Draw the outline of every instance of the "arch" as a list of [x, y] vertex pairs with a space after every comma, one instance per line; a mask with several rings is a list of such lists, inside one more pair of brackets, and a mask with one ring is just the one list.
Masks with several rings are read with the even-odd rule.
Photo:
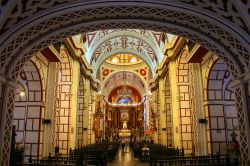
[[205, 71], [203, 76], [204, 80], [203, 78], [204, 92], [203, 90], [204, 94], [204, 98], [206, 102], [208, 99], [208, 88], [207, 90], [208, 85], [208, 81], [211, 69], [213, 65], [214, 64], [220, 59], [215, 55], [213, 53], [209, 53], [205, 63], [204, 62], [203, 66], [206, 66]]
[[[127, 83], [126, 81], [125, 85], [129, 85], [135, 88], [139, 92], [140, 92], [141, 97], [144, 91], [145, 92], [147, 88], [146, 83], [136, 72], [132, 71], [116, 71], [110, 75], [106, 78], [105, 79], [103, 84], [102, 85], [107, 87], [103, 87], [101, 88], [106, 91], [108, 84], [110, 80], [112, 77], [116, 77], [117, 74], [124, 73], [129, 73], [136, 77], [141, 85], [137, 84], [127, 84]], [[109, 86], [107, 93], [105, 94], [108, 94], [115, 88], [122, 85], [118, 84], [120, 85], [115, 85], [113, 82], [112, 84], [113, 87], [110, 88]], [[137, 80], [134, 79], [127, 79], [133, 83], [133, 82]], [[119, 78], [114, 82], [118, 82], [118, 80], [121, 80]]]
[[[220, 3], [212, 2], [208, 4], [202, 1], [188, 1], [188, 0], [165, 2], [164, 0], [154, 1], [131, 1], [129, 0], [120, 2], [110, 0], [81, 2], [79, 1], [70, 1], [64, 0], [61, 4], [56, 1], [48, 1], [26, 6], [26, 11], [19, 12], [22, 4], [16, 1], [10, 4], [10, 2], [2, 3], [3, 10], [5, 14], [9, 11], [14, 11], [13, 9], [17, 6], [17, 12], [9, 13], [7, 17], [1, 19], [1, 23], [0, 54], [0, 72], [11, 77], [15, 81], [22, 67], [33, 54], [48, 46], [50, 44], [67, 37], [87, 31], [92, 31], [100, 29], [117, 28], [139, 28], [167, 32], [185, 37], [200, 44], [216, 54], [227, 64], [234, 78], [236, 78], [244, 72], [249, 70], [249, 64], [250, 60], [249, 55], [250, 50], [249, 43], [249, 28], [241, 22], [248, 18], [242, 17], [237, 6], [242, 5], [245, 11], [247, 5], [242, 2], [238, 2], [227, 1]], [[244, 93], [242, 89], [236, 93], [238, 103], [239, 117], [244, 120], [241, 116], [245, 115], [243, 108], [244, 100]], [[248, 143], [246, 135], [242, 134], [243, 143]], [[246, 147], [241, 150], [247, 156], [249, 150]], [[249, 162], [249, 158], [244, 161], [246, 166]], [[231, 10], [232, 4], [236, 6], [235, 10]], [[47, 7], [41, 9], [38, 5], [43, 5]], [[242, 129], [246, 126], [243, 122]], [[8, 106], [13, 104], [9, 102]], [[14, 92], [10, 91], [10, 95]]]
[[143, 78], [139, 75], [137, 75], [139, 74], [134, 71], [130, 70], [121, 70], [119, 71], [115, 71], [111, 74], [107, 76], [103, 82], [103, 85], [105, 85], [108, 80], [115, 75], [115, 74], [124, 72], [131, 73], [137, 77], [142, 81], [144, 86], [147, 87], [146, 81], [142, 79]]
[[[155, 2], [129, 2], [129, 7], [126, 2], [104, 1], [95, 1], [95, 3], [87, 2], [68, 2], [61, 6], [52, 7], [48, 4], [49, 9], [42, 12], [35, 11], [36, 15], [32, 17], [23, 20], [23, 24], [19, 23], [18, 26], [14, 26], [6, 31], [1, 39], [1, 71], [10, 75], [14, 80], [26, 60], [34, 53], [38, 51], [52, 43], [67, 37], [87, 31], [92, 31], [100, 29], [117, 28], [135, 28], [148, 29], [165, 32], [182, 36], [199, 43], [221, 57], [229, 67], [235, 78], [243, 71], [247, 71], [249, 67], [249, 38], [245, 31], [238, 25], [234, 25], [234, 22], [229, 25], [228, 20], [224, 20], [220, 17], [223, 21], [218, 20], [214, 12], [209, 11], [204, 13], [205, 7], [201, 5], [200, 9], [192, 7], [188, 2], [179, 3], [159, 1]], [[212, 4], [218, 10], [226, 7]], [[216, 14], [221, 15], [218, 11]]]
[[[143, 93], [141, 93], [139, 88], [133, 85], [129, 84], [123, 84], [123, 85], [129, 86], [137, 90], [142, 97]], [[108, 89], [107, 94], [108, 95], [115, 89], [118, 87], [122, 86], [121, 85], [117, 85], [115, 86], [110, 89]], [[109, 96], [106, 96], [106, 100], [108, 97]]]
[[[226, 154], [230, 153], [231, 134], [234, 132], [238, 133], [238, 126], [237, 111], [235, 99], [235, 95], [233, 91], [230, 87], [230, 85], [232, 82], [232, 75], [229, 73], [227, 65], [222, 62], [222, 60], [216, 60], [212, 65], [208, 64], [210, 68], [210, 72], [208, 74], [206, 79], [207, 85], [207, 92], [208, 90], [207, 96], [208, 104], [206, 105], [207, 109], [207, 117], [209, 120], [209, 124], [207, 128], [208, 136], [208, 144], [211, 148], [211, 154], [215, 155], [218, 151], [222, 154]], [[237, 140], [240, 138], [236, 138]]]
[[[43, 140], [42, 138], [43, 132], [41, 125], [41, 120], [43, 115], [44, 109], [42, 106], [43, 98], [43, 90], [41, 76], [39, 71], [37, 67], [34, 62], [28, 60], [24, 66], [18, 77], [18, 87], [17, 92], [15, 97], [14, 120], [14, 124], [16, 127], [16, 143], [23, 147], [24, 153], [24, 161], [27, 162], [30, 155], [31, 157], [38, 159], [42, 154], [42, 150], [41, 152]], [[20, 90], [25, 92], [23, 96], [18, 92]]]
[[[123, 85], [118, 85], [120, 86], [117, 86], [111, 90], [109, 92], [107, 99], [107, 101], [112, 102], [118, 103], [119, 98], [123, 97], [125, 97], [117, 92], [117, 91], [123, 88]], [[131, 93], [132, 91], [131, 95], [125, 95], [128, 97], [133, 100], [131, 101], [133, 102], [137, 101], [135, 100], [135, 96], [139, 97], [137, 99], [138, 101], [136, 102], [140, 102], [141, 99], [142, 101], [142, 97], [138, 90], [138, 89], [135, 88], [135, 87], [128, 85], [127, 85], [126, 89], [128, 90], [132, 90]], [[114, 99], [114, 101], [112, 101], [112, 97], [116, 97]]]

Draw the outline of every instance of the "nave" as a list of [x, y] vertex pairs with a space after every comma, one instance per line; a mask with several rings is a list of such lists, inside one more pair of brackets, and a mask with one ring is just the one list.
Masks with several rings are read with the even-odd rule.
[[34, 159], [30, 156], [27, 163], [21, 163], [18, 158], [14, 157], [10, 164], [12, 166], [77, 166], [176, 166], [231, 166], [236, 166], [240, 163], [234, 163], [230, 162], [229, 156], [217, 154], [217, 155], [198, 156], [190, 155], [184, 155], [184, 149], [172, 148], [167, 147], [161, 144], [156, 144], [152, 142], [143, 141], [141, 142], [126, 142], [117, 141], [113, 142], [102, 142], [94, 144], [87, 145], [79, 148], [70, 149], [69, 155], [65, 155], [59, 154], [55, 156], [50, 155], [41, 159]]
[[[11, 151], [10, 156], [11, 160], [16, 151], [22, 152], [21, 163], [28, 163], [30, 157], [35, 160], [41, 160], [50, 155], [59, 158], [70, 155], [70, 149], [92, 149], [93, 146], [102, 151], [109, 146], [106, 145], [100, 146], [100, 142], [114, 142], [120, 140], [127, 142], [131, 141], [142, 142], [152, 142], [170, 148], [178, 147], [184, 150], [183, 155], [192, 156], [213, 156], [218, 154], [230, 157], [231, 162], [241, 162], [241, 156], [239, 142], [240, 138], [237, 101], [233, 80], [234, 77], [226, 63], [216, 55], [197, 44], [181, 37], [166, 33], [139, 29], [111, 29], [106, 31], [89, 32], [85, 34], [76, 35], [66, 39], [59, 45], [47, 48], [35, 54], [31, 59], [26, 62], [17, 78], [17, 88], [15, 92], [13, 113]], [[156, 154], [164, 163], [173, 160], [152, 151], [152, 147], [149, 147], [152, 154]], [[51, 61], [52, 56], [58, 62]], [[113, 150], [112, 158], [116, 155]], [[71, 158], [65, 159], [71, 162]], [[82, 40], [91, 38], [93, 40]], [[196, 55], [202, 57], [197, 59]], [[90, 159], [96, 157], [92, 155]]]
[[[249, 114], [250, 92], [250, 33], [249, 10], [250, 0], [235, 1], [231, 0], [217, 1], [213, 0], [134, 0], [48, 0], [34, 1], [3, 0], [0, 5], [0, 49], [0, 166], [13, 166], [16, 154], [21, 155], [19, 163], [28, 164], [31, 159], [35, 161], [44, 160], [49, 156], [58, 161], [74, 165], [75, 159], [71, 159], [72, 152], [84, 150], [89, 161], [95, 158], [92, 154], [88, 154], [85, 150], [94, 149], [106, 152], [109, 146], [99, 144], [103, 142], [110, 143], [129, 139], [138, 142], [154, 142], [150, 149], [151, 164], [186, 164], [201, 164], [201, 159], [211, 165], [219, 155], [237, 165], [250, 166], [250, 118]], [[166, 150], [178, 147], [182, 150], [182, 154], [171, 159], [168, 155], [152, 151], [162, 144]], [[113, 149], [109, 157], [115, 157], [117, 152]], [[117, 151], [121, 145], [113, 144]], [[142, 153], [136, 151], [139, 158]]]
[[123, 151], [121, 145], [120, 147], [113, 162], [112, 163], [108, 163], [107, 166], [149, 166], [149, 163], [147, 162], [143, 162], [141, 161], [137, 158], [135, 158], [133, 149], [129, 145], [129, 143], [126, 143], [125, 150], [126, 151]]

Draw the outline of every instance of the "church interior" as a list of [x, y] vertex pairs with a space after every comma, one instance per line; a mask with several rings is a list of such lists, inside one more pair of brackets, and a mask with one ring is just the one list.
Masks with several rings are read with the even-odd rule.
[[[211, 2], [212, 10], [204, 7], [202, 1], [177, 1], [166, 7], [166, 17], [170, 17], [169, 11], [187, 14], [182, 21], [176, 13], [165, 26], [162, 22], [167, 22], [163, 11], [159, 14], [165, 4], [160, 0], [158, 6], [148, 6], [151, 2], [139, 5], [135, 2], [130, 1], [131, 7], [126, 14], [126, 1], [116, 2], [79, 2], [62, 0], [53, 2], [42, 2], [45, 7], [40, 9], [35, 3], [31, 5], [30, 14], [26, 2], [2, 2], [3, 12], [8, 16], [17, 17], [16, 22], [1, 19], [0, 39], [0, 130], [0, 165], [46, 165], [50, 164], [67, 165], [121, 165], [117, 160], [127, 155], [131, 157], [130, 161], [122, 161], [130, 165], [169, 165], [178, 160], [184, 161], [174, 165], [217, 165], [241, 165], [246, 166], [250, 164], [250, 117], [249, 113], [250, 105], [250, 56], [249, 9], [250, 1], [246, 1], [248, 13], [244, 13], [244, 1], [234, 2]], [[229, 22], [225, 32], [220, 30], [226, 23], [225, 18], [219, 17], [223, 25], [213, 25], [214, 18], [207, 19], [204, 12], [198, 16], [194, 14], [206, 9], [212, 18], [213, 10], [223, 6], [232, 9], [228, 13], [243, 10], [237, 14], [242, 18], [239, 27], [237, 22]], [[203, 25], [193, 21], [195, 17], [204, 19]], [[158, 10], [149, 17], [143, 9], [152, 11]], [[197, 11], [193, 13], [187, 11], [192, 5]], [[75, 17], [71, 13], [82, 16]], [[180, 24], [188, 19], [188, 23]], [[197, 29], [189, 28], [197, 25]], [[124, 143], [126, 148], [120, 147]], [[145, 149], [150, 152], [145, 154]]]

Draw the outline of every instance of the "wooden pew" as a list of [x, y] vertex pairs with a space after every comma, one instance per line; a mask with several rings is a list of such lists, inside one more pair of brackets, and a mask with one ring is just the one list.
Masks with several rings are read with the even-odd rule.
[[119, 142], [111, 142], [107, 143], [100, 143], [87, 145], [82, 147], [76, 148], [74, 150], [70, 149], [69, 154], [68, 156], [49, 156], [43, 159], [30, 159], [29, 163], [17, 163], [15, 164], [19, 166], [23, 165], [30, 166], [36, 165], [57, 166], [63, 166], [84, 165], [94, 165], [98, 164], [104, 166], [106, 166], [108, 161], [110, 162], [114, 159], [117, 152], [119, 148]]
[[151, 166], [157, 166], [158, 164], [161, 166], [165, 165], [166, 166], [171, 166], [175, 165], [180, 166], [210, 166], [214, 165], [221, 166], [231, 166], [232, 164], [230, 162], [228, 157], [224, 155], [224, 156], [213, 155], [211, 156], [171, 156], [173, 157], [165, 156], [166, 157], [160, 156], [151, 156], [150, 165]]

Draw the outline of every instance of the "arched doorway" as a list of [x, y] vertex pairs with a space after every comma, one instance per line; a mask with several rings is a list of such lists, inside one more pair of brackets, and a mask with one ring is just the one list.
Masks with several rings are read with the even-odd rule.
[[220, 60], [215, 61], [210, 71], [209, 76], [207, 80], [207, 86], [208, 109], [207, 116], [209, 116], [209, 125], [206, 130], [210, 132], [208, 142], [211, 148], [211, 154], [217, 154], [218, 152], [221, 154], [230, 154], [230, 150], [233, 148], [230, 146], [230, 142], [232, 142], [232, 132], [238, 135], [238, 126], [237, 113], [235, 99], [235, 95], [232, 89], [232, 76], [229, 72], [227, 66]]
[[37, 159], [42, 155], [43, 132], [43, 128], [41, 124], [42, 122], [41, 120], [44, 115], [44, 108], [42, 103], [43, 101], [43, 89], [39, 71], [33, 62], [28, 61], [24, 66], [18, 77], [18, 87], [16, 91], [15, 99], [14, 118], [14, 123], [16, 130], [16, 142], [19, 148], [23, 148], [23, 158], [26, 163], [30, 156]]

